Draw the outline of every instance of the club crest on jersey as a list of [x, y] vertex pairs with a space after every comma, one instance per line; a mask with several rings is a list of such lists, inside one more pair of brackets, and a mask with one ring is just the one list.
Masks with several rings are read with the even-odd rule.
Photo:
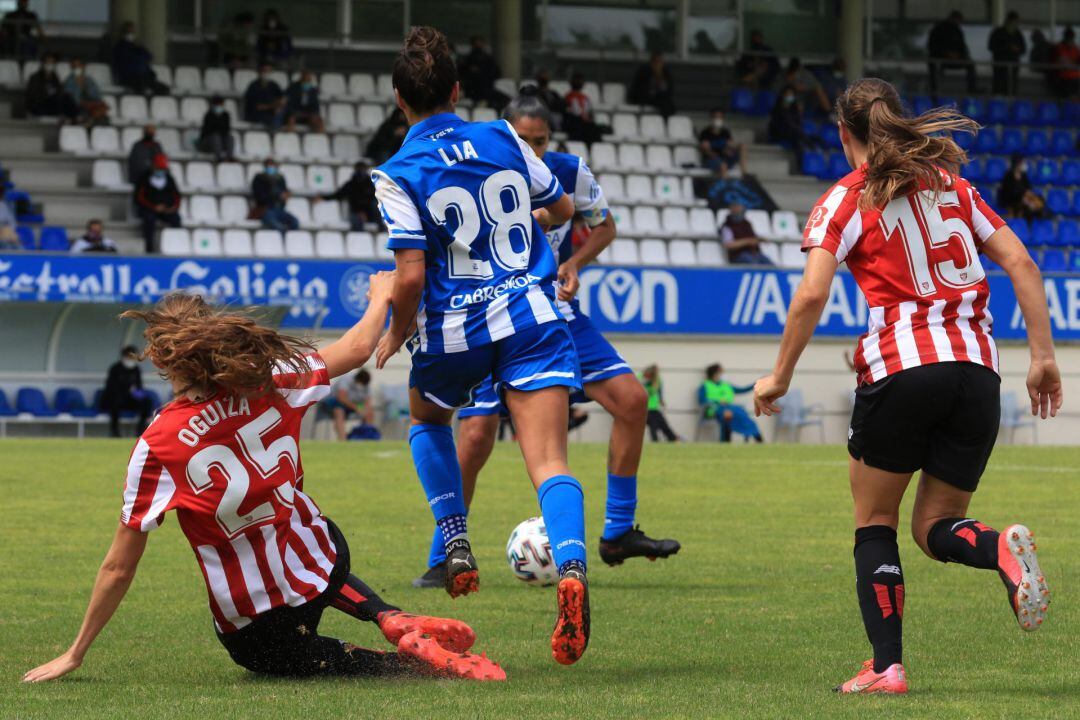
[[825, 220], [829, 210], [823, 205], [819, 205], [814, 207], [809, 217], [803, 232], [807, 233], [821, 225]]
[[478, 158], [478, 154], [470, 140], [465, 140], [460, 146], [452, 143], [450, 147], [456, 159], [452, 159], [447, 153], [446, 149], [442, 147], [438, 148], [438, 152], [445, 164], [451, 167], [465, 160], [472, 158]]

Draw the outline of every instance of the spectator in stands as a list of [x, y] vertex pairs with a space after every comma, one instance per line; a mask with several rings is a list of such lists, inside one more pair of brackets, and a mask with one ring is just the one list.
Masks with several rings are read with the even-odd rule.
[[648, 62], [638, 67], [629, 90], [629, 98], [631, 103], [653, 106], [665, 118], [675, 113], [672, 75], [667, 67], [662, 53], [656, 51], [650, 55]]
[[1043, 74], [1046, 90], [1051, 93], [1056, 93], [1056, 72], [1053, 67], [1054, 57], [1054, 47], [1040, 29], [1034, 29], [1031, 35], [1031, 50], [1029, 54], [1029, 62], [1033, 69]]
[[374, 403], [371, 397], [370, 388], [371, 377], [368, 371], [362, 368], [351, 376], [345, 375], [334, 381], [330, 395], [320, 404], [331, 413], [337, 438], [340, 442], [346, 440], [346, 420], [349, 415], [357, 415], [365, 425], [374, 425]]
[[957, 10], [952, 10], [947, 18], [934, 25], [929, 34], [927, 44], [930, 90], [932, 95], [937, 95], [940, 75], [944, 70], [962, 69], [966, 74], [968, 92], [976, 92], [976, 81], [975, 68], [972, 62], [961, 25], [964, 16]]
[[563, 127], [570, 140], [591, 143], [601, 140], [603, 128], [596, 124], [593, 116], [592, 101], [583, 89], [585, 82], [584, 75], [580, 73], [574, 73], [570, 81], [571, 91], [566, 95], [565, 102], [566, 110], [563, 120]]
[[137, 212], [142, 222], [142, 232], [147, 254], [155, 252], [155, 231], [159, 222], [173, 228], [182, 226], [179, 212], [181, 196], [174, 178], [169, 171], [168, 157], [161, 152], [153, 158], [151, 170], [145, 172], [135, 184], [134, 197]]
[[138, 365], [139, 351], [135, 346], [129, 345], [121, 350], [120, 359], [109, 368], [105, 386], [100, 398], [100, 409], [108, 413], [110, 417], [110, 436], [116, 438], [120, 437], [119, 421], [121, 413], [133, 411], [138, 413], [134, 436], [139, 437], [145, 429], [153, 409], [151, 397], [144, 389], [142, 381], [141, 370]]
[[200, 134], [196, 143], [198, 148], [201, 152], [213, 154], [215, 161], [235, 161], [235, 140], [231, 131], [231, 117], [225, 106], [223, 97], [217, 94], [211, 98], [209, 106], [203, 118]]
[[118, 253], [118, 248], [113, 240], [104, 235], [103, 222], [99, 219], [91, 219], [87, 224], [85, 233], [71, 244], [70, 252], [74, 254], [93, 253]]
[[287, 131], [295, 131], [296, 122], [307, 125], [314, 132], [320, 133], [324, 132], [324, 126], [320, 111], [320, 102], [319, 91], [313, 72], [305, 69], [298, 80], [294, 81], [288, 88], [286, 105]]
[[781, 90], [787, 87], [793, 87], [799, 98], [803, 108], [814, 108], [824, 114], [830, 113], [832, 109], [828, 98], [816, 77], [806, 69], [799, 58], [793, 56], [789, 61], [779, 85]]
[[828, 100], [830, 112], [841, 94], [845, 91], [848, 83], [846, 63], [843, 58], [838, 56], [827, 70], [823, 68], [817, 73], [817, 78]]
[[720, 427], [720, 442], [730, 442], [733, 431], [759, 443], [764, 440], [757, 425], [744, 408], [734, 403], [735, 395], [753, 390], [753, 384], [742, 387], [736, 387], [723, 379], [723, 367], [719, 364], [712, 364], [705, 369], [706, 377], [699, 389], [698, 398], [703, 418], [716, 420]]
[[738, 166], [743, 174], [746, 174], [745, 159], [745, 150], [743, 145], [733, 141], [730, 129], [725, 126], [724, 111], [719, 108], [714, 108], [711, 113], [711, 123], [699, 132], [698, 141], [703, 165], [721, 177], [726, 177], [730, 168]]
[[43, 29], [36, 13], [28, 9], [29, 0], [18, 0], [16, 9], [5, 14], [0, 24], [0, 32], [3, 42], [3, 54], [12, 56], [19, 61], [38, 57], [39, 46], [45, 37]]
[[4, 183], [0, 181], [0, 250], [16, 250], [22, 247], [16, 232], [17, 220], [16, 214], [14, 210], [5, 198], [6, 188]]
[[116, 82], [136, 93], [143, 94], [166, 95], [169, 91], [168, 87], [159, 81], [152, 67], [153, 57], [147, 48], [137, 42], [134, 23], [129, 21], [122, 24], [121, 37], [114, 46], [112, 68]]
[[393, 112], [385, 119], [373, 135], [366, 148], [365, 154], [377, 165], [381, 164], [394, 155], [401, 146], [408, 131], [409, 127], [403, 112], [400, 108], [394, 108]]
[[260, 63], [268, 63], [282, 65], [287, 63], [293, 52], [293, 42], [288, 26], [282, 23], [277, 11], [273, 9], [267, 9], [264, 14], [256, 43], [257, 54]]
[[27, 112], [31, 115], [41, 117], [60, 116], [61, 123], [77, 121], [78, 108], [70, 95], [66, 93], [56, 72], [56, 56], [52, 53], [46, 53], [38, 70], [31, 75], [27, 84], [25, 100]]
[[381, 218], [376, 201], [374, 185], [370, 176], [370, 168], [365, 161], [356, 162], [352, 176], [332, 194], [315, 196], [315, 202], [326, 201], [337, 201], [346, 200], [348, 207], [348, 217], [351, 229], [355, 231], [363, 231], [367, 223], [381, 222]]
[[1010, 95], [1016, 94], [1019, 69], [1019, 64], [1026, 51], [1026, 42], [1019, 26], [1019, 14], [1015, 11], [1010, 11], [1006, 16], [1004, 24], [993, 31], [989, 36], [988, 47], [994, 60], [992, 90], [993, 94]]
[[495, 90], [495, 83], [500, 75], [500, 70], [494, 58], [486, 47], [486, 40], [477, 34], [470, 39], [470, 51], [458, 60], [458, 73], [463, 95], [476, 103], [486, 103], [500, 111], [509, 99]]
[[88, 126], [109, 124], [109, 112], [108, 107], [95, 80], [86, 74], [83, 62], [76, 58], [71, 60], [71, 70], [63, 85], [64, 90], [72, 99]]
[[538, 97], [550, 110], [552, 118], [552, 131], [559, 131], [562, 127], [562, 117], [566, 110], [566, 102], [558, 93], [550, 88], [550, 73], [545, 69], [541, 69], [535, 76]]
[[1019, 152], [1012, 155], [1009, 170], [1002, 179], [997, 192], [997, 204], [1013, 217], [1021, 217], [1029, 221], [1041, 217], [1045, 214], [1045, 199], [1034, 191], [1028, 173], [1028, 165], [1025, 156]]
[[1065, 29], [1061, 42], [1054, 46], [1053, 61], [1058, 68], [1056, 75], [1056, 90], [1058, 97], [1069, 98], [1076, 96], [1080, 90], [1080, 49], [1075, 40], [1075, 31], [1070, 27]]
[[727, 252], [729, 264], [773, 265], [772, 261], [765, 255], [761, 251], [760, 245], [761, 241], [756, 235], [750, 222], [746, 219], [744, 206], [738, 202], [730, 204], [728, 216], [720, 228], [721, 241]]
[[234, 15], [231, 24], [218, 33], [218, 43], [222, 58], [222, 63], [231, 70], [250, 66], [253, 61], [253, 45], [252, 41], [255, 21], [253, 13], [244, 11]]
[[268, 63], [264, 62], [259, 65], [257, 78], [250, 83], [244, 94], [244, 119], [248, 122], [263, 125], [272, 130], [280, 127], [285, 119], [286, 98], [282, 88], [271, 78], [272, 66]]
[[769, 141], [787, 145], [795, 151], [796, 157], [800, 157], [805, 149], [818, 147], [820, 143], [816, 138], [805, 133], [803, 129], [803, 111], [795, 89], [791, 87], [785, 87], [778, 96], [771, 112], [768, 127]]
[[299, 229], [298, 218], [286, 211], [285, 206], [290, 196], [285, 178], [280, 172], [277, 162], [272, 158], [267, 158], [263, 171], [254, 177], [252, 182], [253, 218], [261, 221], [264, 227], [282, 232]]
[[128, 182], [137, 183], [146, 173], [152, 169], [154, 159], [165, 152], [156, 139], [156, 128], [154, 124], [147, 124], [140, 139], [133, 144], [129, 152], [127, 163], [128, 175]]
[[642, 373], [641, 380], [648, 396], [647, 424], [652, 442], [657, 442], [661, 433], [668, 442], [674, 442], [680, 439], [668, 423], [663, 412], [665, 405], [663, 394], [663, 386], [659, 375], [658, 366], [654, 364], [647, 367]]
[[750, 35], [750, 43], [744, 55], [740, 57], [735, 66], [736, 77], [743, 83], [759, 89], [772, 88], [781, 70], [779, 60], [773, 49], [764, 42], [764, 36], [761, 30], [754, 29]]

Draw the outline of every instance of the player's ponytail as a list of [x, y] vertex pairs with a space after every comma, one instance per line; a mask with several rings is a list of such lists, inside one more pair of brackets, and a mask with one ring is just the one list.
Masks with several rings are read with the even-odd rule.
[[841, 95], [836, 104], [837, 114], [850, 133], [867, 147], [866, 186], [860, 198], [860, 209], [880, 208], [896, 197], [910, 194], [922, 185], [936, 194], [946, 189], [946, 180], [941, 173], [956, 174], [966, 161], [966, 153], [950, 138], [953, 132], [975, 133], [980, 128], [976, 122], [948, 108], [934, 108], [916, 117], [906, 116], [898, 93], [889, 82], [875, 78], [865, 78], [854, 83]]
[[179, 383], [178, 394], [193, 393], [205, 397], [219, 391], [250, 397], [260, 397], [274, 390], [273, 374], [275, 369], [305, 377], [311, 372], [304, 355], [314, 349], [310, 344], [258, 324], [248, 315], [221, 311], [210, 306], [201, 296], [176, 293], [165, 297], [149, 310], [124, 312], [120, 318], [142, 320], [147, 324], [144, 333], [147, 344], [142, 356], [151, 360], [167, 379]]
[[392, 73], [393, 86], [411, 110], [420, 114], [428, 114], [449, 107], [452, 91], [458, 80], [456, 67], [445, 35], [436, 29], [428, 26], [417, 26], [410, 29], [403, 46], [395, 58]]

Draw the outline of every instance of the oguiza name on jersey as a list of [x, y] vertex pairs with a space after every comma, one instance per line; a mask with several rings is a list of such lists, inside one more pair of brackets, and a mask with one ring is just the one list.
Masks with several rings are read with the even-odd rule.
[[453, 166], [462, 161], [472, 158], [478, 158], [478, 154], [470, 140], [465, 140], [460, 147], [456, 144], [449, 145], [457, 159], [452, 159], [447, 153], [445, 148], [438, 148], [438, 152], [444, 162], [448, 166]]
[[191, 417], [188, 421], [189, 428], [184, 428], [179, 431], [177, 436], [179, 441], [190, 447], [195, 447], [199, 442], [200, 438], [223, 419], [246, 415], [250, 415], [251, 411], [248, 399], [243, 397], [238, 398], [230, 396], [222, 400], [216, 400], [209, 403], [197, 414]]
[[459, 309], [475, 303], [489, 302], [513, 289], [520, 289], [538, 283], [542, 279], [531, 274], [527, 274], [523, 276], [515, 276], [507, 279], [497, 285], [478, 288], [472, 292], [451, 296], [451, 305], [452, 309]]

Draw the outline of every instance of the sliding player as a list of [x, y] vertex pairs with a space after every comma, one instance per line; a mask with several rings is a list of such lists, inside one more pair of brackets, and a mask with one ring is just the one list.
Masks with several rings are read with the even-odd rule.
[[582, 657], [589, 637], [583, 495], [567, 464], [567, 419], [570, 392], [580, 388], [580, 374], [571, 336], [554, 302], [555, 261], [539, 225], [560, 225], [572, 217], [573, 204], [551, 173], [505, 121], [465, 123], [453, 113], [460, 89], [446, 37], [431, 27], [412, 28], [394, 63], [393, 82], [398, 104], [412, 126], [400, 151], [373, 173], [379, 206], [389, 229], [389, 246], [395, 253], [397, 272], [391, 324], [376, 353], [379, 368], [403, 345], [414, 323], [410, 385], [410, 445], [418, 475], [442, 535], [448, 570], [445, 588], [454, 597], [478, 590], [478, 571], [468, 538], [462, 483], [450, 422], [455, 408], [471, 403], [471, 390], [491, 375], [512, 415], [526, 467], [537, 493], [561, 577], [558, 587], [558, 618], [551, 641], [554, 658], [567, 665]]
[[[304, 343], [259, 326], [248, 317], [212, 310], [200, 296], [171, 295], [147, 312], [128, 311], [123, 316], [146, 321], [146, 355], [171, 383], [175, 396], [139, 439], [130, 459], [119, 527], [97, 577], [83, 624], [72, 646], [56, 659], [24, 674], [24, 682], [55, 679], [79, 667], [95, 638], [105, 627], [130, 587], [151, 531], [160, 525], [167, 511], [175, 510], [205, 579], [218, 637], [236, 663], [251, 671], [279, 676], [396, 675], [410, 672], [477, 679], [505, 679], [504, 671], [486, 658], [465, 653], [475, 640], [472, 630], [462, 622], [406, 614], [385, 602], [351, 572], [349, 549], [341, 532], [304, 491], [299, 442], [301, 420], [309, 407], [329, 394], [331, 378], [356, 370], [372, 354], [388, 313], [393, 284], [392, 273], [381, 273], [371, 278], [370, 304], [364, 318], [342, 338], [315, 354]], [[375, 622], [399, 652], [384, 653], [366, 649], [317, 633], [323, 611], [331, 606], [361, 620]]]
[[[558, 307], [568, 322], [580, 362], [584, 392], [573, 395], [574, 402], [597, 401], [613, 418], [610, 442], [605, 522], [599, 545], [600, 558], [611, 566], [633, 557], [665, 558], [678, 552], [681, 544], [674, 540], [649, 538], [634, 523], [637, 500], [637, 477], [645, 431], [648, 397], [627, 363], [582, 312], [576, 298], [579, 270], [589, 265], [615, 238], [616, 228], [603, 193], [583, 159], [571, 154], [548, 151], [551, 132], [551, 113], [530, 87], [506, 107], [503, 116], [550, 170], [573, 200], [575, 209], [592, 229], [588, 239], [576, 252], [571, 248], [571, 222], [549, 230], [547, 237], [559, 265]], [[501, 405], [489, 378], [476, 391], [473, 404], [459, 411], [458, 456], [462, 472], [466, 508], [470, 506], [479, 472], [490, 456], [497, 435]], [[428, 561], [428, 572], [413, 582], [418, 588], [443, 586], [446, 570], [441, 534], [436, 526]]]
[[786, 393], [798, 359], [814, 332], [839, 263], [846, 262], [870, 305], [870, 331], [861, 338], [855, 361], [860, 380], [849, 432], [850, 480], [855, 506], [855, 559], [857, 596], [874, 655], [855, 677], [835, 689], [843, 693], [905, 693], [909, 685], [902, 663], [902, 624], [905, 590], [897, 542], [900, 502], [915, 471], [922, 470], [912, 516], [912, 533], [918, 546], [933, 559], [997, 572], [1005, 585], [1013, 613], [1023, 630], [1035, 631], [1045, 619], [1050, 596], [1037, 561], [1031, 531], [1019, 524], [1008, 525], [1001, 533], [966, 515], [999, 431], [1000, 378], [988, 304], [989, 286], [977, 253], [984, 253], [1008, 273], [1026, 323], [1031, 359], [1027, 380], [1033, 415], [1055, 416], [1062, 404], [1062, 392], [1042, 280], [1025, 247], [968, 182], [956, 174], [966, 155], [945, 133], [976, 131], [976, 123], [941, 108], [913, 118], [905, 116], [897, 91], [886, 81], [865, 78], [850, 86], [837, 102], [840, 135], [852, 172], [829, 190], [814, 209], [805, 228], [806, 270], [791, 305], [775, 370], [755, 386], [755, 410], [770, 415], [780, 410], [776, 403]]

